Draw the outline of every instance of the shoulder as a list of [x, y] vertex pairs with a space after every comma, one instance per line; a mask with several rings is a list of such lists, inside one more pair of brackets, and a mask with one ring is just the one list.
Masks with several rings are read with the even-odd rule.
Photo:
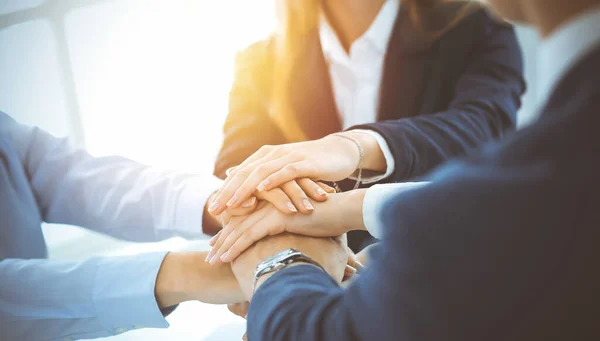
[[512, 25], [493, 12], [491, 8], [479, 2], [467, 1], [450, 1], [444, 3], [433, 10], [431, 16], [433, 21], [443, 24], [447, 29], [447, 33], [452, 33], [453, 31], [468, 32], [473, 36], [474, 32], [487, 33], [496, 29], [512, 29]]
[[236, 71], [237, 70], [249, 68], [265, 68], [271, 66], [274, 58], [274, 37], [271, 37], [255, 42], [236, 53], [235, 62]]

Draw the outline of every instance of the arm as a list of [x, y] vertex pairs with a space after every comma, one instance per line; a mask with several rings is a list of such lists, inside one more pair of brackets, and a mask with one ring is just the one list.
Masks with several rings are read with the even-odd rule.
[[203, 209], [211, 193], [217, 189], [222, 181], [208, 177], [201, 179], [197, 176], [172, 172], [163, 172], [117, 156], [95, 158], [83, 150], [72, 147], [66, 139], [56, 138], [39, 129], [18, 124], [3, 114], [12, 140], [18, 153], [36, 199], [43, 220], [49, 223], [58, 223], [76, 225], [102, 232], [119, 238], [137, 241], [153, 241], [175, 236], [181, 236], [190, 238], [202, 236]]
[[73, 339], [106, 337], [141, 328], [167, 328], [168, 324], [163, 315], [169, 313], [175, 305], [183, 301], [196, 300], [211, 303], [230, 303], [245, 300], [229, 267], [210, 267], [202, 261], [206, 253], [152, 253], [125, 257], [97, 258], [82, 262], [39, 260], [7, 259], [0, 261], [0, 276], [2, 280], [0, 287], [0, 328], [4, 340], [45, 340], [67, 338]]
[[512, 130], [516, 123], [516, 114], [520, 106], [520, 98], [525, 89], [521, 52], [513, 28], [498, 22], [486, 15], [484, 27], [485, 33], [481, 42], [474, 47], [471, 60], [456, 85], [453, 98], [447, 110], [431, 114], [380, 122], [355, 127], [351, 129], [371, 129], [382, 135], [385, 139], [395, 160], [395, 169], [388, 182], [399, 182], [423, 175], [450, 158], [467, 154], [471, 150], [487, 142], [501, 138], [508, 131]]
[[278, 126], [271, 118], [268, 111], [268, 99], [270, 95], [270, 86], [272, 75], [272, 43], [268, 40], [256, 43], [238, 55], [236, 59], [235, 74], [229, 100], [229, 112], [224, 125], [224, 142], [216, 161], [214, 172], [215, 176], [224, 179], [226, 170], [238, 165], [264, 145], [276, 145], [286, 143], [286, 139]]
[[[540, 303], [555, 298], [557, 303], [565, 297], [563, 284], [556, 272], [582, 262], [593, 267], [593, 261], [584, 261], [594, 249], [593, 242], [586, 243], [591, 248], [581, 251], [581, 258], [573, 258], [575, 231], [580, 225], [582, 208], [593, 204], [589, 197], [595, 190], [585, 190], [587, 181], [564, 176], [564, 168], [550, 169], [548, 162], [541, 162], [507, 169], [477, 165], [446, 167], [435, 184], [400, 194], [384, 205], [381, 215], [386, 227], [380, 247], [374, 250], [369, 266], [347, 290], [341, 290], [329, 276], [313, 268], [299, 266], [281, 271], [265, 281], [252, 298], [248, 316], [248, 334], [250, 340], [328, 340], [332, 339], [355, 340], [475, 340], [484, 338], [512, 321], [522, 321], [529, 317], [547, 327], [538, 313], [557, 312], [550, 306], [538, 309]], [[585, 233], [580, 229], [580, 241], [588, 240], [592, 229]], [[582, 294], [582, 303], [590, 297]], [[564, 311], [565, 316], [575, 311]]]

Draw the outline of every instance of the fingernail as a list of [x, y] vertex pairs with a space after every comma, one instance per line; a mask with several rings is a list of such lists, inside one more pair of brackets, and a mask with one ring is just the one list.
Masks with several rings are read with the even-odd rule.
[[270, 185], [270, 181], [268, 180], [263, 181], [257, 188], [257, 191], [262, 191], [266, 189], [266, 187]]
[[213, 255], [213, 251], [211, 250], [207, 255], [205, 259], [205, 262], [209, 262], [212, 259]]
[[360, 262], [356, 260], [355, 263], [357, 271], [358, 270], [364, 270], [364, 265]]
[[247, 200], [240, 206], [243, 208], [248, 208], [252, 207], [255, 203], [256, 199], [256, 197], [253, 197], [248, 200]]
[[230, 207], [234, 205], [238, 202], [239, 198], [238, 199], [237, 195], [235, 195], [227, 202], [227, 206]]
[[346, 265], [346, 270], [345, 268], [346, 272], [347, 272], [353, 275], [356, 274], [357, 270], [351, 266], [350, 265]]
[[306, 209], [311, 211], [315, 209], [314, 208], [313, 206], [308, 199], [303, 199], [303, 204]]
[[317, 195], [319, 196], [323, 196], [327, 195], [327, 191], [326, 193], [322, 188], [318, 188], [316, 191]]
[[219, 203], [215, 201], [216, 202], [214, 202], [209, 206], [208, 210], [209, 212], [213, 212], [217, 210], [220, 206], [220, 204]]
[[295, 212], [297, 212], [297, 210], [295, 206], [290, 202], [289, 202], [287, 203], [286, 204], [286, 205], [290, 211]]
[[229, 262], [229, 251], [228, 251], [224, 253], [220, 258], [222, 262]]
[[216, 263], [217, 259], [217, 255], [216, 255], [212, 256], [212, 257], [209, 263], [212, 265], [214, 265]]

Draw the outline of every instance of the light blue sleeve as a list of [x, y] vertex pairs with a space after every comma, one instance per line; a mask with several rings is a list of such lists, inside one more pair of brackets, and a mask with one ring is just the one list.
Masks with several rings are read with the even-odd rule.
[[29, 181], [44, 222], [75, 225], [108, 234], [121, 239], [136, 241], [155, 241], [177, 236], [188, 238], [202, 237], [202, 219], [205, 205], [210, 195], [220, 187], [221, 181], [211, 176], [202, 177], [178, 172], [169, 172], [146, 166], [119, 156], [93, 157], [84, 150], [71, 146], [68, 139], [55, 137], [38, 128], [22, 125], [12, 121], [10, 133], [21, 160], [22, 165], [29, 177]]
[[150, 253], [140, 255], [121, 257], [97, 258], [78, 263], [66, 261], [8, 259], [0, 261], [0, 339], [29, 341], [48, 340], [62, 340], [105, 337], [140, 328], [165, 328], [169, 326], [156, 302], [154, 291], [157, 274], [166, 253]]
[[370, 187], [366, 193], [363, 202], [363, 218], [364, 224], [368, 232], [374, 237], [378, 239], [382, 238], [384, 229], [385, 227], [381, 219], [382, 215], [382, 210], [386, 202], [399, 195], [407, 195], [411, 190], [425, 186], [432, 182], [407, 182], [405, 183], [381, 184]]

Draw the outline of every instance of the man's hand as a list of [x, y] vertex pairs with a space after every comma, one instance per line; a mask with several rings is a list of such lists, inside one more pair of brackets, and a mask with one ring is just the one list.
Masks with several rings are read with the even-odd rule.
[[159, 307], [164, 308], [176, 305], [182, 302], [196, 300], [206, 303], [219, 304], [226, 304], [246, 301], [229, 265], [211, 266], [204, 262], [207, 252], [171, 252], [165, 257], [158, 274], [155, 286], [155, 294]]
[[[258, 264], [268, 258], [288, 248], [294, 248], [301, 251], [310, 257], [322, 266], [328, 274], [332, 276], [336, 281], [341, 282], [344, 276], [348, 258], [345, 235], [337, 238], [316, 238], [285, 233], [276, 236], [272, 236], [261, 240], [248, 249], [233, 262], [231, 266], [240, 286], [249, 302], [253, 294], [252, 288], [254, 272]], [[257, 288], [270, 276], [266, 275], [261, 277], [257, 284]]]

